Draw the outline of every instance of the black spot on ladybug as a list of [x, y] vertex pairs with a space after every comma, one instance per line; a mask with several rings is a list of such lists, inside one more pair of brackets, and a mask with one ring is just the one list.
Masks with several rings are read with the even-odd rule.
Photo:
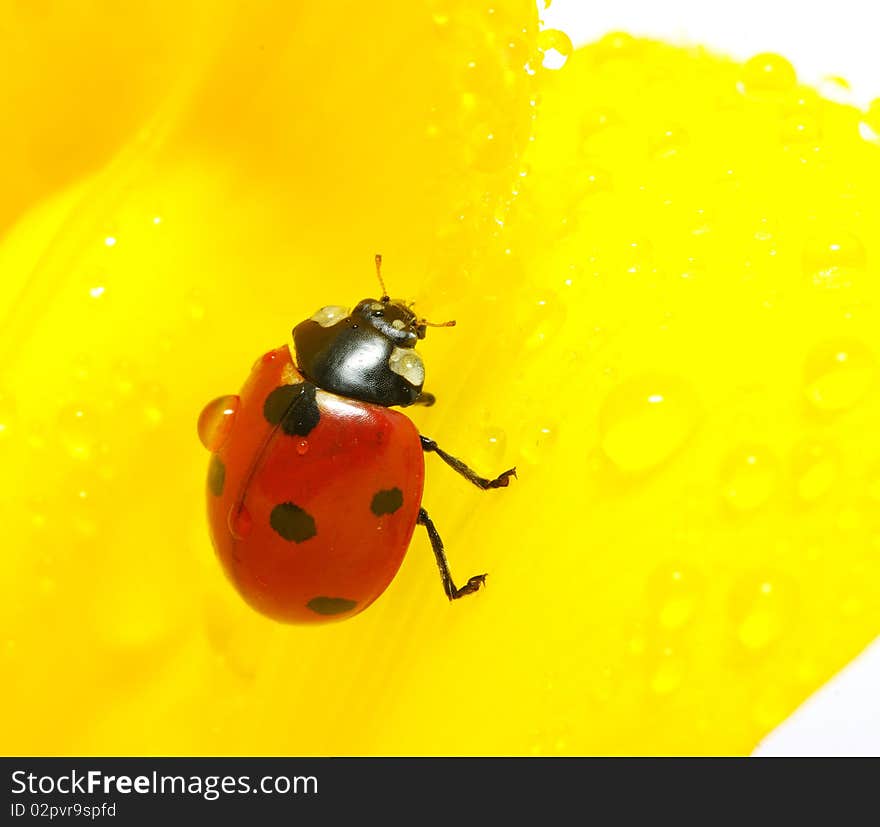
[[372, 512], [377, 516], [392, 514], [398, 510], [403, 504], [403, 495], [401, 490], [397, 487], [387, 490], [380, 490], [372, 497], [371, 508]]
[[224, 489], [225, 479], [225, 466], [217, 454], [213, 454], [210, 461], [208, 473], [208, 487], [212, 494], [218, 497], [222, 495]]
[[316, 427], [320, 419], [320, 413], [316, 400], [316, 387], [309, 383], [297, 383], [299, 384], [281, 386], [273, 390], [266, 399], [264, 405], [264, 416], [271, 425], [281, 425], [284, 432], [289, 435], [306, 436]]
[[314, 518], [301, 508], [293, 503], [285, 502], [274, 507], [270, 515], [270, 525], [284, 539], [292, 542], [301, 543], [315, 536], [317, 532]]
[[334, 615], [348, 612], [356, 607], [357, 602], [343, 598], [320, 596], [312, 599], [307, 603], [307, 607], [316, 613], [323, 615]]

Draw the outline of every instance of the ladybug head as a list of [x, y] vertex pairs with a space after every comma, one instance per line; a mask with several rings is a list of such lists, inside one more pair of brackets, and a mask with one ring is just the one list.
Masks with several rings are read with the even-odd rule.
[[[293, 338], [298, 368], [305, 377], [322, 389], [362, 401], [385, 406], [406, 406], [419, 402], [428, 402], [430, 395], [422, 395], [425, 374], [423, 362], [414, 349], [419, 339], [425, 338], [427, 326], [436, 326], [417, 316], [403, 300], [392, 300], [387, 294], [378, 299], [363, 299], [351, 310], [338, 306], [325, 306], [293, 329]], [[384, 292], [380, 271], [381, 257], [377, 256], [377, 271]], [[439, 326], [452, 326], [453, 321]]]

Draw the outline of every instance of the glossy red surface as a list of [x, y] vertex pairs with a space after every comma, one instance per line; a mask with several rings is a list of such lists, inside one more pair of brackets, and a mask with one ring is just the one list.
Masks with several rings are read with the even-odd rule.
[[[267, 421], [262, 410], [266, 399], [277, 387], [303, 382], [285, 345], [258, 360], [240, 393], [240, 407], [230, 434], [216, 455], [224, 469], [219, 473], [216, 458], [207, 489], [208, 510], [212, 539], [225, 570], [244, 598], [262, 613], [286, 622], [318, 622], [349, 617], [365, 609], [387, 588], [402, 562], [416, 523], [424, 483], [424, 460], [417, 429], [403, 413], [318, 391], [316, 397], [321, 420], [306, 436], [290, 435]], [[310, 529], [314, 522], [314, 534], [299, 540], [286, 539], [273, 524], [273, 510], [280, 508], [283, 516], [293, 514]], [[374, 513], [374, 496], [396, 489], [402, 496], [390, 495], [393, 513]]]

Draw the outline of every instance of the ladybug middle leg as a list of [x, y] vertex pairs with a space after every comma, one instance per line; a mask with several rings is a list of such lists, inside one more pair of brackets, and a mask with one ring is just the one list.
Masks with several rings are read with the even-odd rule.
[[488, 479], [478, 475], [462, 461], [442, 450], [433, 439], [420, 435], [421, 444], [424, 451], [436, 453], [444, 462], [472, 483], [483, 490], [507, 487], [509, 483], [510, 477], [516, 477], [516, 469], [512, 468], [504, 472], [494, 479]]
[[443, 542], [433, 522], [424, 508], [420, 508], [417, 523], [426, 527], [436, 559], [445, 592], [450, 601], [475, 592], [485, 583], [486, 573], [470, 577], [466, 584], [459, 588], [455, 586], [445, 554]]

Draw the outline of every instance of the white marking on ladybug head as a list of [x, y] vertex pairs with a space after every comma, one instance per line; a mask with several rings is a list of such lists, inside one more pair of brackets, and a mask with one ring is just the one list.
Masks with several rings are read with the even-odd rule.
[[335, 325], [344, 318], [349, 315], [349, 309], [341, 306], [324, 306], [311, 317], [311, 320], [316, 322], [323, 327], [329, 327]]
[[412, 349], [399, 348], [395, 347], [389, 358], [389, 368], [403, 378], [410, 384], [417, 387], [423, 385], [425, 378], [425, 371], [423, 363], [419, 355]]
[[392, 327], [398, 330], [403, 330], [405, 326], [404, 320], [396, 319], [391, 322]]

